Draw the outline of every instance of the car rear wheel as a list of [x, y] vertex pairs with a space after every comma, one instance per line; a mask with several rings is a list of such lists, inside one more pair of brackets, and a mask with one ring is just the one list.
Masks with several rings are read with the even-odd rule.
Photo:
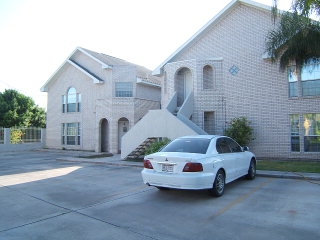
[[223, 171], [221, 170], [219, 170], [216, 175], [213, 185], [212, 189], [210, 189], [210, 194], [216, 197], [219, 197], [223, 195], [225, 186], [225, 175]]
[[256, 174], [256, 164], [254, 160], [255, 159], [252, 159], [249, 166], [248, 173], [246, 177], [247, 179], [252, 180], [255, 178]]

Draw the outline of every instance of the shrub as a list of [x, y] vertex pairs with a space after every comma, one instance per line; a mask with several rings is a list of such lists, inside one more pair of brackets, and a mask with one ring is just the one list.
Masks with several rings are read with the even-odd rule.
[[15, 130], [11, 130], [11, 143], [14, 144], [22, 143], [22, 138], [24, 134], [24, 132], [22, 130], [18, 129], [13, 129]]
[[167, 138], [164, 138], [160, 141], [154, 142], [154, 143], [150, 145], [150, 147], [146, 149], [145, 154], [146, 155], [151, 154], [157, 152], [163, 147], [168, 144], [171, 140]]
[[250, 125], [251, 122], [246, 118], [245, 117], [241, 117], [239, 118], [235, 118], [231, 120], [230, 127], [227, 129], [225, 134], [230, 137], [237, 141], [241, 146], [245, 146], [249, 144], [253, 139], [254, 141], [253, 133], [253, 129]]

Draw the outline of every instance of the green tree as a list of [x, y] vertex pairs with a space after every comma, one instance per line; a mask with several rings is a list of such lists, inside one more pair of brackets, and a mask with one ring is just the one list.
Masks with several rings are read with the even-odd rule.
[[285, 70], [288, 65], [293, 61], [294, 61], [297, 68], [297, 76], [300, 77], [301, 66], [312, 57], [320, 58], [320, 27], [319, 22], [312, 21], [311, 19], [298, 14], [297, 12], [284, 12], [281, 16], [281, 18], [279, 22], [273, 30], [269, 31], [266, 37], [266, 51], [271, 57], [274, 62], [278, 60], [280, 61], [280, 69]]
[[38, 127], [46, 127], [46, 115], [44, 109], [40, 108], [34, 103], [33, 99], [22, 94], [15, 90], [5, 90], [2, 94], [0, 91], [0, 126], [5, 127], [22, 126], [27, 127], [31, 126]]
[[254, 139], [253, 134], [253, 129], [250, 125], [250, 121], [247, 118], [243, 117], [238, 117], [240, 118], [235, 118], [231, 120], [230, 127], [226, 130], [225, 134], [230, 137], [237, 141], [241, 146], [245, 146], [247, 145]]
[[[312, 14], [317, 14], [315, 15], [320, 16], [320, 0], [293, 0], [292, 2], [291, 9], [301, 15], [308, 17]], [[274, 13], [278, 12], [277, 11], [277, 6], [278, 0], [273, 0], [273, 9], [275, 10]]]
[[311, 14], [315, 14], [319, 16], [320, 16], [320, 0], [296, 0], [292, 2], [292, 6], [294, 10], [301, 14], [305, 16], [310, 16]]

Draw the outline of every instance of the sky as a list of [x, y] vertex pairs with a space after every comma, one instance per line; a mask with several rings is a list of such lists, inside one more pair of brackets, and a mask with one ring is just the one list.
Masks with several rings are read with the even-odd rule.
[[[13, 89], [33, 99], [38, 106], [46, 109], [47, 99], [47, 94], [39, 90], [76, 48], [81, 47], [97, 52], [113, 56], [148, 68], [152, 71], [157, 67], [210, 20], [232, 1], [230, 0], [0, 0], [0, 93], [8, 89]], [[292, 0], [278, 0], [278, 9], [289, 10]], [[271, 6], [273, 0], [256, 0], [256, 2]]]

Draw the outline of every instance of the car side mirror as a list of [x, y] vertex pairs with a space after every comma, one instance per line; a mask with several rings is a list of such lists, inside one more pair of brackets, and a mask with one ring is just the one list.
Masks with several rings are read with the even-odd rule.
[[249, 151], [249, 147], [245, 146], [241, 148], [244, 150], [242, 151]]

